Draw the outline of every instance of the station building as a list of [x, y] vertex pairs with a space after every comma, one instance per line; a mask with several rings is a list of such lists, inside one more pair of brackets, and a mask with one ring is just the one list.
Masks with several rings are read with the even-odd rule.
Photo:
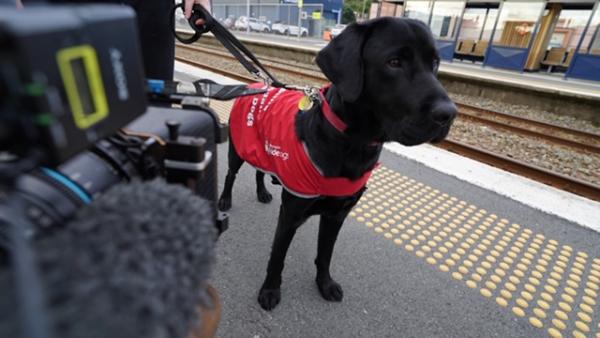
[[466, 1], [446, 0], [373, 1], [370, 10], [370, 18], [385, 16], [409, 17], [420, 20], [429, 25], [434, 35], [441, 58], [448, 61], [461, 61], [499, 68], [516, 70], [524, 72], [546, 72], [569, 78], [600, 81], [600, 1], [596, 0], [496, 1], [470, 0]]

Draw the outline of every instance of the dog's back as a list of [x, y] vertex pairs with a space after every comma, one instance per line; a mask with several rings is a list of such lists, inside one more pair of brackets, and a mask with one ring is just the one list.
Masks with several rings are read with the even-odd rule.
[[[304, 145], [296, 134], [295, 122], [296, 116], [299, 112], [298, 103], [303, 96], [304, 92], [270, 87], [266, 93], [237, 99], [231, 112], [230, 119], [231, 140], [237, 153], [242, 159], [263, 172], [275, 176], [289, 192], [301, 197], [332, 196], [347, 196], [352, 195], [363, 188], [370, 175], [370, 171], [355, 181], [340, 177], [327, 178], [323, 176], [308, 155]], [[263, 84], [255, 84], [251, 87], [259, 87]]]

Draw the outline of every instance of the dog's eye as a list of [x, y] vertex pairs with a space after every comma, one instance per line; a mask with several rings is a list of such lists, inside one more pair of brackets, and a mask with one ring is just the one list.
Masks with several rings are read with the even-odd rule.
[[436, 72], [437, 74], [439, 67], [440, 63], [439, 59], [434, 59], [432, 64], [432, 68], [435, 74]]
[[391, 67], [398, 68], [396, 67], [401, 67], [401, 63], [400, 59], [395, 58], [397, 59], [392, 59], [387, 62], [387, 64]]

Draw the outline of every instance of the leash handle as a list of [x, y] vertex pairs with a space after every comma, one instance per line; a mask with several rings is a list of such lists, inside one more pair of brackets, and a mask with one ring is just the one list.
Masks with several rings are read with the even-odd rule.
[[[187, 22], [194, 31], [194, 35], [192, 37], [185, 39], [177, 35], [175, 29], [175, 12], [177, 8], [183, 8], [183, 2], [172, 7], [171, 14], [171, 20], [172, 30], [177, 40], [185, 44], [190, 44], [197, 41], [206, 32], [211, 31], [213, 34], [221, 43], [244, 67], [247, 71], [267, 84], [276, 87], [285, 87], [287, 86], [275, 78], [260, 62], [253, 53], [249, 50], [228, 30], [223, 26], [202, 6], [198, 4], [194, 4], [192, 14]], [[196, 25], [195, 22], [199, 19], [204, 19], [204, 25]]]
[[[180, 8], [184, 12], [184, 3], [182, 2], [173, 6], [172, 7], [170, 13], [170, 23], [171, 29], [176, 39], [182, 43], [186, 44], [190, 44], [196, 42], [200, 38], [202, 34], [206, 33], [209, 29], [208, 28], [209, 24], [210, 24], [206, 18], [202, 18], [205, 20], [205, 24], [200, 26], [195, 24], [196, 20], [201, 18], [199, 12], [194, 8], [192, 15], [187, 21], [190, 26], [194, 31], [194, 35], [186, 39], [179, 36], [176, 33], [175, 14], [177, 9]], [[211, 22], [213, 18], [211, 16], [210, 20]]]

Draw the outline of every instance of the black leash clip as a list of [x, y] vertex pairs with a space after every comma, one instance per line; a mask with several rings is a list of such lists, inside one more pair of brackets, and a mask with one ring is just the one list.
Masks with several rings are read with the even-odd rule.
[[[173, 6], [171, 12], [171, 28], [177, 40], [185, 44], [191, 44], [199, 40], [202, 35], [203, 34], [211, 30], [214, 22], [214, 18], [210, 14], [204, 7], [198, 4], [195, 4], [192, 9], [192, 13], [190, 17], [187, 21], [189, 25], [194, 32], [194, 35], [188, 38], [184, 38], [180, 36], [176, 33], [175, 14], [179, 7], [184, 12], [184, 3], [182, 2]], [[204, 20], [204, 25], [196, 25], [196, 21], [200, 19]]]

